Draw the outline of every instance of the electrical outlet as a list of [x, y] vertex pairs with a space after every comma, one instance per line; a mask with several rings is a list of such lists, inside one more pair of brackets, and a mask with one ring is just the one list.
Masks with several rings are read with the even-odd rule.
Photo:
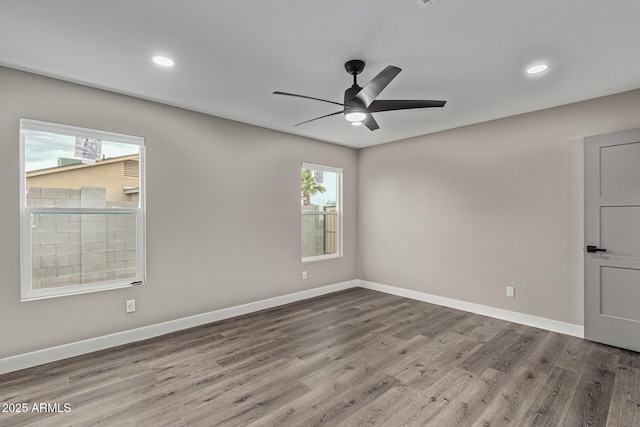
[[506, 289], [506, 296], [512, 298], [516, 297], [515, 296], [515, 287], [507, 286]]
[[307, 279], [307, 271], [303, 271], [302, 274], [302, 279], [305, 280]]
[[133, 300], [127, 300], [126, 303], [126, 312], [129, 313], [135, 312], [136, 309], [135, 304], [135, 299]]

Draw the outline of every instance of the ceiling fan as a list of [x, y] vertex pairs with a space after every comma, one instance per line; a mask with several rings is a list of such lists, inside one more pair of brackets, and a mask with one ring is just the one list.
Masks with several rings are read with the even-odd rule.
[[295, 124], [296, 126], [320, 119], [340, 114], [344, 114], [346, 120], [355, 125], [365, 125], [371, 132], [380, 128], [371, 113], [398, 110], [422, 108], [443, 107], [447, 101], [429, 100], [376, 100], [377, 97], [398, 74], [402, 70], [394, 66], [388, 66], [362, 88], [357, 83], [357, 75], [361, 73], [365, 66], [365, 62], [361, 60], [351, 60], [345, 63], [346, 72], [353, 76], [353, 85], [345, 91], [343, 103], [302, 95], [277, 91], [272, 94], [305, 98], [343, 106], [343, 110]]

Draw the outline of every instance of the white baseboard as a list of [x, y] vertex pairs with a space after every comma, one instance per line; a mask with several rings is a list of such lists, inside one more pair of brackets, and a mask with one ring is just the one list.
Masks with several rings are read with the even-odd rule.
[[67, 344], [0, 359], [0, 374], [16, 371], [84, 354], [138, 341], [230, 318], [299, 301], [347, 289], [357, 287], [357, 279], [344, 282], [298, 292], [210, 312], [139, 328]]
[[581, 338], [584, 338], [584, 327], [554, 320], [511, 311], [453, 299], [362, 280], [352, 280], [344, 282], [285, 295], [170, 321], [76, 342], [0, 359], [0, 374], [16, 371], [88, 353], [135, 342], [186, 329], [283, 305], [355, 287], [359, 287], [470, 312]]
[[399, 296], [474, 313], [495, 318], [551, 331], [582, 338], [584, 338], [584, 327], [580, 325], [572, 324], [559, 321], [487, 306], [429, 294], [417, 291], [361, 280], [357, 280], [357, 285], [360, 287]]

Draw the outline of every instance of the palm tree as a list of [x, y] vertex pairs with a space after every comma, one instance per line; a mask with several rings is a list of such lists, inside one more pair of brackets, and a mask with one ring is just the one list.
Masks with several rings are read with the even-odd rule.
[[316, 182], [312, 172], [310, 169], [303, 169], [301, 172], [301, 195], [303, 202], [303, 206], [310, 206], [310, 197], [318, 193], [318, 192], [323, 193], [326, 191], [326, 188]]

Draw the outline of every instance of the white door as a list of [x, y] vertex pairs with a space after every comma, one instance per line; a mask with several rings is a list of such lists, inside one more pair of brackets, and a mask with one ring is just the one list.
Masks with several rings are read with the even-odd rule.
[[584, 309], [585, 338], [614, 346], [640, 351], [640, 129], [585, 138], [585, 305]]

